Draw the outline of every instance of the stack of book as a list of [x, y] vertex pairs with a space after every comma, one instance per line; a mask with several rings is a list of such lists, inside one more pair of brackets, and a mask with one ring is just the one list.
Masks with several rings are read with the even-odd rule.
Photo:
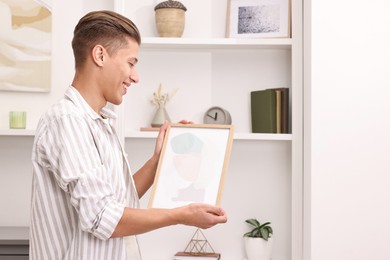
[[174, 260], [220, 260], [221, 258], [221, 257], [220, 253], [197, 253], [197, 254], [185, 252], [179, 252], [177, 253], [176, 253], [173, 259]]
[[289, 88], [272, 88], [270, 89], [260, 90], [251, 92], [251, 110], [252, 132], [255, 133], [289, 133]]

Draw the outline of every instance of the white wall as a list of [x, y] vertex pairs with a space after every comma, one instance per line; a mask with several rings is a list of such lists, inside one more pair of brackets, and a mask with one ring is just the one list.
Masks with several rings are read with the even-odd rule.
[[[390, 15], [390, 2], [386, 0], [362, 1], [312, 0], [305, 3], [311, 7], [311, 57], [305, 61], [311, 62], [311, 75], [306, 69], [306, 113], [305, 138], [306, 143], [305, 172], [307, 190], [312, 196], [307, 200], [305, 216], [311, 218], [311, 231], [307, 229], [305, 235], [311, 235], [311, 241], [306, 239], [306, 259], [317, 260], [344, 260], [348, 259], [359, 260], [367, 259], [386, 260], [390, 259], [390, 249], [388, 245], [390, 229], [390, 191], [390, 116], [390, 79], [389, 75], [390, 65], [390, 40], [389, 33]], [[310, 48], [306, 45], [306, 54], [309, 54]], [[305, 225], [310, 229], [310, 220]]]

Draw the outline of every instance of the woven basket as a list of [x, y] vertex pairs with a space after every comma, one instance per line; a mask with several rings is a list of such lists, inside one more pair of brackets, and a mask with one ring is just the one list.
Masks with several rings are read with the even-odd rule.
[[186, 9], [180, 2], [176, 1], [169, 0], [161, 3], [155, 7], [155, 18], [157, 30], [160, 37], [181, 37], [184, 31], [185, 23], [185, 13]]

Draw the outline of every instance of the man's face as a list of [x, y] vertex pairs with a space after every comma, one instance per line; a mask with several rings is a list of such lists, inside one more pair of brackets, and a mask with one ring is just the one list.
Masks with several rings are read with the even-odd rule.
[[103, 74], [102, 81], [103, 95], [106, 101], [116, 105], [122, 104], [123, 96], [127, 93], [127, 89], [132, 83], [136, 83], [139, 81], [138, 74], [136, 69], [136, 65], [138, 61], [138, 52], [139, 46], [135, 40], [129, 39], [129, 44], [119, 50], [111, 56], [107, 55], [107, 60], [104, 64]]

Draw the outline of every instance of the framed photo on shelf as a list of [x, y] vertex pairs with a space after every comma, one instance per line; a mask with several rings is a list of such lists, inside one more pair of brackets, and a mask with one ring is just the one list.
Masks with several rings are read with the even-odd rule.
[[228, 6], [227, 25], [227, 37], [234, 38], [290, 38], [290, 0], [228, 0], [229, 2]]
[[206, 203], [214, 205], [220, 205], [224, 182], [228, 166], [233, 138], [233, 126], [229, 125], [184, 124], [171, 124], [168, 128], [165, 136], [148, 207], [151, 208], [173, 208], [183, 206], [192, 203]]

